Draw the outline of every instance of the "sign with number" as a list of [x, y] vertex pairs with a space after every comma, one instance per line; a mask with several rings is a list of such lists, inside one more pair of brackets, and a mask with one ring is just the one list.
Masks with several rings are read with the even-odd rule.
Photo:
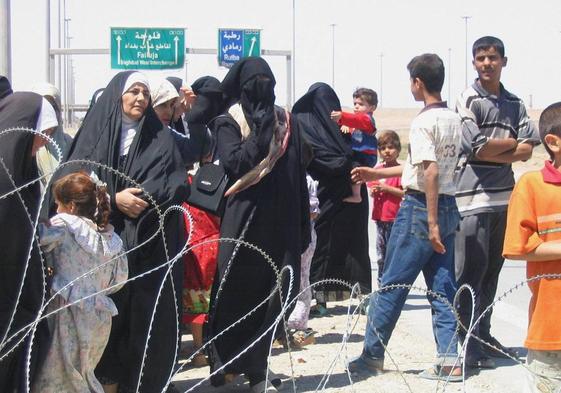
[[185, 29], [153, 28], [119, 28], [111, 27], [111, 69], [167, 69], [182, 68], [185, 61]]
[[261, 52], [260, 43], [260, 30], [254, 29], [219, 29], [218, 40], [218, 59], [219, 65], [229, 68], [243, 57], [259, 56]]

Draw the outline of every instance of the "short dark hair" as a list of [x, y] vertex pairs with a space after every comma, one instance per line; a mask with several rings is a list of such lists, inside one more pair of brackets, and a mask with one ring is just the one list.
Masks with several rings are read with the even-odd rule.
[[379, 105], [378, 104], [378, 98], [377, 94], [374, 90], [367, 88], [363, 88], [361, 87], [356, 89], [353, 93], [353, 99], [360, 98], [370, 105], [375, 106]]
[[485, 36], [478, 39], [473, 43], [472, 50], [472, 56], [475, 58], [476, 53], [480, 50], [485, 50], [493, 48], [499, 53], [501, 57], [505, 57], [505, 52], [504, 43], [499, 38], [492, 36]]
[[445, 75], [444, 64], [438, 55], [426, 53], [415, 57], [411, 60], [407, 66], [411, 79], [419, 78], [424, 84], [428, 92], [433, 93], [440, 93], [444, 82]]
[[385, 146], [390, 145], [397, 149], [399, 151], [401, 151], [401, 145], [399, 136], [396, 131], [390, 130], [382, 130], [377, 137], [378, 147], [380, 149]]
[[547, 145], [544, 141], [546, 135], [551, 134], [555, 135], [561, 138], [561, 102], [557, 102], [547, 107], [542, 113], [539, 120], [539, 130], [540, 138], [546, 150], [549, 154], [553, 160], [553, 152], [551, 152]]

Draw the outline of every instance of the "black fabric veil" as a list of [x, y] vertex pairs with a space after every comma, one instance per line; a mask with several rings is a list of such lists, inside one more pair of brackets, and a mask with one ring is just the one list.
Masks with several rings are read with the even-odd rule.
[[[40, 198], [39, 182], [22, 189], [19, 194], [13, 194], [0, 200], [0, 286], [0, 335], [4, 335], [10, 319], [24, 271], [29, 249], [34, 241], [32, 221], [37, 218]], [[0, 159], [4, 165], [0, 165], [0, 196], [13, 190], [14, 186], [21, 186], [39, 177], [35, 159], [31, 154], [34, 137], [32, 133], [12, 132], [0, 136]], [[33, 244], [24, 286], [8, 337], [35, 319], [40, 308], [43, 291], [43, 274], [37, 245]], [[15, 92], [0, 100], [0, 131], [13, 127], [36, 128], [42, 105], [42, 96], [29, 92]], [[0, 362], [0, 391], [11, 391], [23, 382], [25, 369], [23, 363], [29, 343], [29, 336], [24, 342], [20, 343], [18, 348]], [[38, 325], [32, 353], [31, 378], [44, 353], [41, 343], [48, 335], [47, 323]], [[11, 341], [0, 355], [4, 356], [7, 348], [11, 348], [16, 341]]]
[[5, 76], [0, 76], [0, 100], [13, 93], [10, 82], [9, 81]]
[[193, 106], [186, 117], [188, 124], [206, 124], [215, 117], [226, 110], [226, 104], [223, 93], [220, 88], [220, 81], [212, 76], [205, 76], [196, 80], [191, 86], [197, 97]]
[[[315, 83], [309, 90], [294, 106], [292, 112], [293, 126], [299, 130], [312, 148], [314, 156], [308, 168], [310, 175], [319, 182], [318, 189], [318, 198], [320, 202], [320, 214], [316, 221], [317, 244], [311, 266], [310, 279], [312, 283], [328, 278], [338, 278], [353, 282], [359, 282], [363, 293], [369, 293], [371, 289], [371, 275], [368, 251], [368, 196], [364, 185], [361, 189], [362, 202], [357, 204], [346, 203], [342, 200], [352, 193], [350, 175], [352, 150], [344, 139], [338, 126], [330, 117], [331, 112], [341, 110], [340, 102], [332, 88], [324, 83]], [[330, 285], [316, 289], [330, 289]]]
[[[309, 203], [304, 169], [301, 164], [301, 139], [298, 130], [292, 130], [285, 153], [276, 163], [270, 172], [257, 183], [228, 197], [227, 204], [222, 218], [220, 236], [228, 238], [241, 238], [263, 250], [272, 258], [278, 269], [290, 265], [295, 273], [300, 271], [300, 258], [303, 246], [307, 246], [305, 230], [309, 230]], [[268, 65], [262, 58], [250, 58], [241, 59], [232, 67], [221, 84], [221, 89], [226, 96], [226, 106], [239, 102], [242, 108], [250, 129], [249, 135], [242, 135], [239, 125], [232, 118], [220, 117], [215, 121], [217, 128], [217, 150], [221, 163], [232, 180], [237, 180], [254, 168], [267, 156], [276, 125], [276, 118], [282, 121], [283, 109], [276, 114], [274, 89], [275, 79]], [[276, 282], [276, 276], [260, 255], [245, 247], [238, 247], [232, 243], [221, 243], [219, 247], [216, 275], [212, 290], [208, 324], [206, 328], [207, 339], [213, 337], [244, 315], [258, 302], [266, 297]], [[279, 297], [273, 297], [265, 306], [261, 307], [212, 343], [209, 353], [212, 372], [236, 356], [259, 336], [273, 323], [280, 309]], [[210, 380], [214, 386], [224, 383], [224, 373], [244, 373], [252, 385], [264, 380], [267, 367], [267, 355], [272, 334], [270, 333], [247, 352]], [[287, 285], [283, 285], [282, 290], [284, 300], [288, 295]], [[299, 288], [299, 273], [294, 278], [294, 287]], [[227, 277], [220, 292], [218, 290], [223, 277]]]
[[[215, 127], [210, 122], [219, 115], [224, 113], [227, 109], [227, 104], [224, 98], [224, 94], [220, 89], [220, 81], [212, 76], [205, 76], [196, 80], [191, 86], [197, 97], [191, 109], [186, 115], [186, 119], [193, 145], [198, 148], [197, 151], [200, 151], [200, 158], [212, 152], [216, 136], [214, 131]], [[213, 137], [208, 136], [207, 131], [208, 126]]]
[[276, 83], [274, 76], [269, 66], [265, 60], [259, 57], [248, 57], [239, 61], [233, 66], [225, 77], [221, 84], [221, 88], [225, 95], [229, 107], [236, 102], [240, 103], [247, 121], [252, 131], [258, 133], [263, 129], [272, 129], [272, 123], [274, 120], [274, 104], [275, 100], [274, 87]]
[[312, 85], [306, 94], [297, 101], [292, 110], [293, 126], [298, 128], [313, 150], [313, 158], [308, 168], [310, 175], [320, 182], [318, 192], [318, 196], [323, 206], [320, 215], [328, 215], [332, 212], [329, 205], [339, 204], [342, 199], [351, 194], [350, 181], [350, 172], [352, 168], [352, 150], [343, 137], [339, 127], [330, 117], [331, 111], [341, 111], [340, 102], [334, 90], [327, 84], [319, 82]]

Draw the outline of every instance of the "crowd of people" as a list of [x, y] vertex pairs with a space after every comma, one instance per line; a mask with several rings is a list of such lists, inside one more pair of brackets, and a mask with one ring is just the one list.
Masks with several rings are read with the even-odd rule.
[[[527, 260], [531, 299], [527, 340], [528, 392], [561, 387], [561, 325], [560, 321], [561, 267], [561, 103], [553, 104], [542, 113], [538, 128], [530, 121], [522, 101], [503, 87], [500, 74], [507, 62], [503, 41], [488, 35], [473, 42], [473, 64], [478, 76], [451, 110], [441, 97], [445, 68], [436, 54], [417, 55], [407, 64], [413, 98], [425, 105], [410, 126], [407, 158], [400, 164], [401, 140], [394, 130], [378, 130], [374, 115], [378, 102], [375, 90], [360, 87], [353, 93], [353, 112], [343, 111], [337, 93], [326, 83], [314, 83], [289, 111], [275, 104], [275, 78], [265, 59], [249, 57], [235, 63], [222, 81], [204, 75], [189, 86], [178, 78], [151, 80], [138, 71], [120, 72], [92, 96], [90, 107], [73, 139], [64, 132], [59, 91], [50, 84], [37, 85], [32, 92], [13, 91], [7, 78], [0, 77], [0, 329], [0, 391], [5, 392], [176, 392], [172, 381], [180, 353], [188, 354], [194, 367], [210, 365], [212, 386], [223, 386], [242, 373], [254, 393], [275, 392], [283, 381], [268, 374], [268, 349], [273, 340], [296, 346], [312, 345], [315, 333], [308, 325], [309, 316], [328, 314], [328, 301], [346, 296], [337, 280], [357, 283], [363, 296], [372, 293], [368, 230], [368, 195], [373, 198], [379, 290], [369, 298], [363, 352], [347, 366], [352, 373], [370, 376], [383, 371], [386, 349], [412, 284], [422, 271], [427, 286], [436, 346], [436, 363], [418, 376], [432, 380], [463, 381], [462, 362], [468, 368], [493, 368], [495, 356], [519, 356], [491, 334], [491, 311], [504, 258]], [[515, 184], [511, 163], [528, 160], [537, 144], [543, 143], [551, 158], [541, 171], [528, 173]], [[219, 208], [205, 207], [191, 197], [195, 190], [223, 200]], [[469, 284], [475, 294], [473, 309], [468, 291], [461, 292], [456, 310], [451, 306], [460, 285]], [[185, 328], [192, 334], [192, 347], [181, 349], [181, 335]], [[467, 340], [463, 358], [459, 347]], [[477, 321], [469, 333], [470, 319]]]

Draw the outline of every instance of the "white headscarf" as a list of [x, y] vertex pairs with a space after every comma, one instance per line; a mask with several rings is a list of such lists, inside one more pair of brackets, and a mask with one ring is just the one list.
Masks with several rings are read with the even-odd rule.
[[34, 85], [31, 90], [31, 91], [40, 95], [44, 97], [47, 96], [53, 97], [54, 101], [58, 107], [54, 109], [60, 111], [62, 107], [61, 104], [61, 98], [60, 91], [57, 87], [52, 84], [45, 82]]
[[57, 127], [59, 125], [57, 117], [54, 109], [52, 105], [44, 98], [42, 98], [42, 104], [40, 113], [37, 122], [36, 130], [42, 132], [51, 128]]
[[[138, 130], [142, 128], [144, 117], [139, 121], [131, 119], [123, 113], [122, 116], [121, 129], [120, 156], [128, 154], [131, 145]], [[149, 91], [150, 85], [146, 76], [139, 72], [131, 73], [125, 82], [122, 94], [124, 94], [136, 83], [143, 84]]]
[[151, 92], [152, 103], [153, 107], [157, 107], [157, 106], [177, 97], [179, 97], [179, 95], [172, 83], [165, 79], [161, 79], [156, 82], [155, 87]]
[[122, 94], [125, 94], [131, 87], [133, 84], [138, 83], [143, 84], [149, 91], [150, 89], [150, 85], [147, 77], [142, 73], [137, 71], [130, 74], [125, 83], [123, 89]]

